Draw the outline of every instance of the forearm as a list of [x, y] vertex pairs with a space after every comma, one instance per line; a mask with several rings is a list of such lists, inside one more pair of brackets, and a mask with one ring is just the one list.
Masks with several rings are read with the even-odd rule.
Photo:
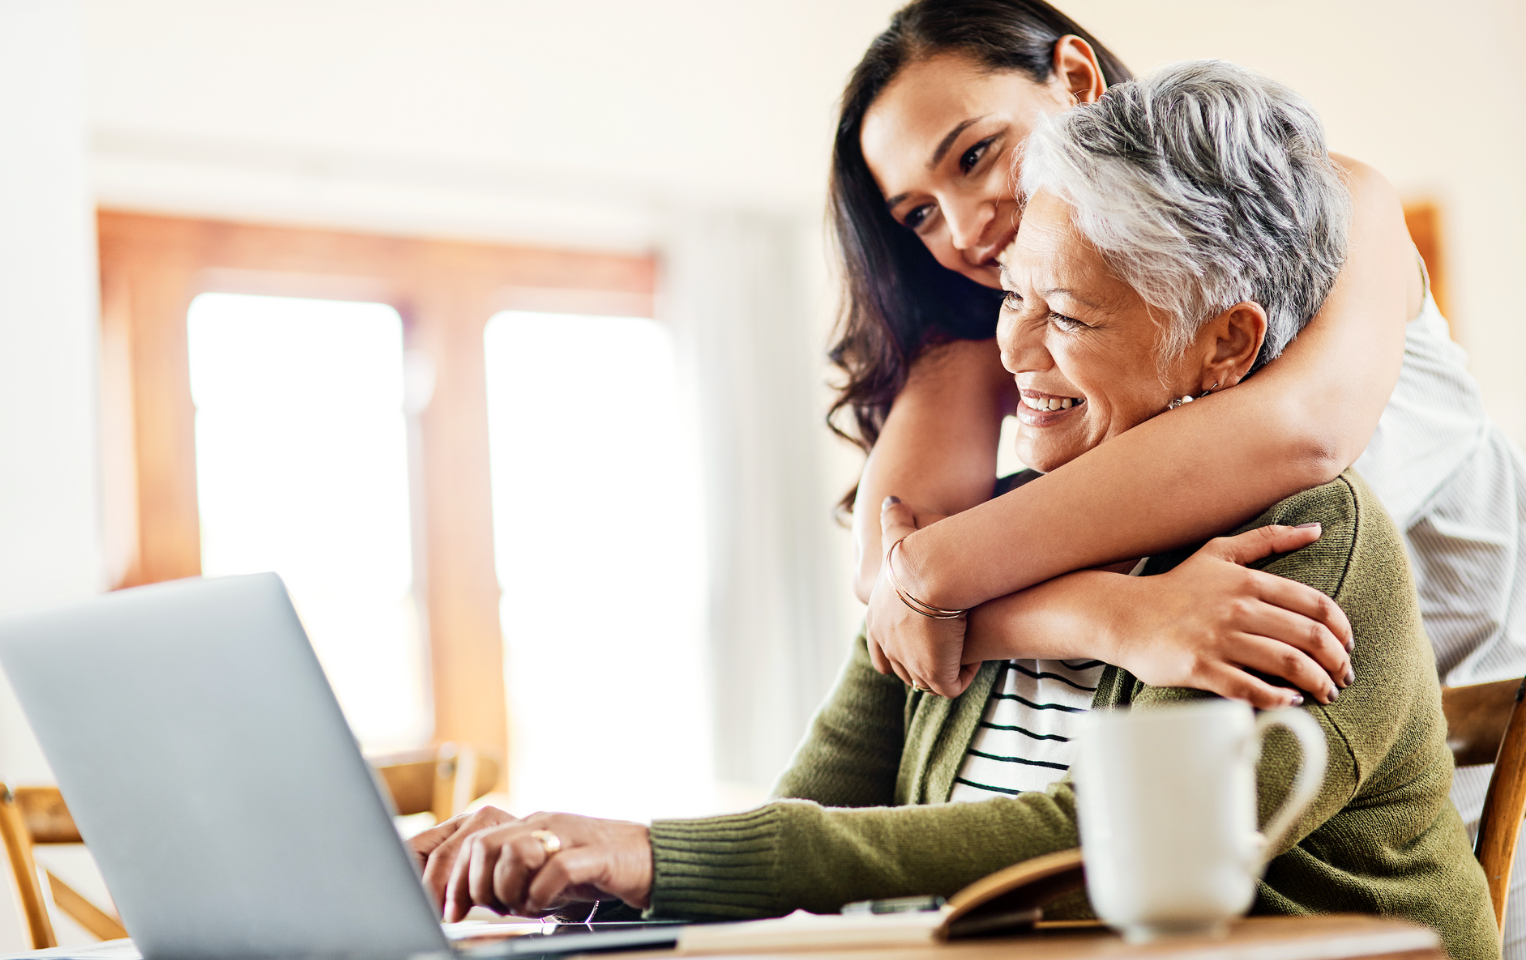
[[1355, 211], [1347, 264], [1321, 312], [1282, 356], [1242, 384], [1143, 423], [1030, 484], [915, 533], [906, 542], [898, 569], [909, 591], [937, 606], [966, 609], [1062, 574], [1201, 541], [1244, 522], [1277, 500], [1331, 479], [1357, 458], [1368, 442], [1395, 383], [1402, 360], [1404, 324], [1412, 309], [1415, 266], [1397, 198], [1381, 177], [1359, 168], [1351, 179]]
[[879, 521], [880, 503], [891, 494], [908, 503], [918, 515], [958, 513], [990, 498], [995, 476], [997, 448], [1002, 419], [1016, 407], [1012, 378], [1002, 369], [996, 343], [989, 341], [956, 341], [930, 349], [914, 363], [908, 382], [897, 397], [861, 477], [854, 508], [854, 537], [859, 556], [854, 588], [861, 601], [867, 602], [878, 573], [883, 551]]
[[1078, 845], [1073, 792], [1065, 780], [1044, 792], [972, 803], [844, 810], [798, 801], [780, 801], [751, 812], [697, 820], [655, 822], [651, 829], [654, 866], [651, 913], [656, 916], [701, 919], [746, 919], [784, 914], [796, 909], [831, 914], [850, 901], [930, 894], [949, 896], [968, 884], [1013, 863]]
[[1118, 640], [1112, 628], [1117, 619], [1112, 610], [1131, 579], [1119, 574], [1088, 570], [1069, 574], [983, 604], [971, 611], [961, 662], [970, 663], [1013, 658], [1057, 659], [1095, 659], [1116, 664]]

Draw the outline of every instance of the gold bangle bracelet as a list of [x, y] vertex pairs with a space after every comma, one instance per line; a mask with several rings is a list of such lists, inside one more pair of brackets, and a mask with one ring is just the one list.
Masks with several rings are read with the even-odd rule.
[[966, 616], [968, 610], [956, 610], [937, 607], [916, 598], [903, 589], [895, 573], [893, 560], [896, 549], [900, 547], [905, 537], [892, 544], [886, 552], [884, 561], [888, 578], [897, 595], [906, 606], [918, 614], [931, 619], [942, 620], [953, 620]]

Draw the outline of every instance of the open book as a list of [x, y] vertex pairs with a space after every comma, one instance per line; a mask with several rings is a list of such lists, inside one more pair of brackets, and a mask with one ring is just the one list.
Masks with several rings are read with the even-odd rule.
[[1043, 905], [1083, 887], [1084, 879], [1081, 850], [1073, 849], [1034, 858], [996, 872], [960, 890], [939, 908], [917, 912], [816, 915], [800, 911], [782, 918], [723, 924], [698, 924], [685, 927], [679, 935], [678, 953], [758, 951], [804, 947], [860, 947], [908, 945], [1007, 932], [1030, 926], [1040, 918]]

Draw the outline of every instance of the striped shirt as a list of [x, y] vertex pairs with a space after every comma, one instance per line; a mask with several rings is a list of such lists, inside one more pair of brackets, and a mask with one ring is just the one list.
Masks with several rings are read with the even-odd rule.
[[[949, 801], [968, 802], [1043, 790], [1066, 774], [1074, 758], [1074, 720], [1089, 710], [1105, 664], [1097, 660], [1057, 660], [1011, 659], [1002, 664], [975, 735], [958, 772]], [[1143, 572], [1149, 558], [1138, 561], [1128, 575], [1137, 576]]]
[[977, 730], [956, 777], [950, 798], [951, 802], [971, 802], [1044, 789], [1066, 773], [1073, 759], [1073, 728], [1076, 717], [1088, 711], [1105, 664], [1096, 660], [1072, 660], [1068, 661], [1012, 659], [1003, 663]]

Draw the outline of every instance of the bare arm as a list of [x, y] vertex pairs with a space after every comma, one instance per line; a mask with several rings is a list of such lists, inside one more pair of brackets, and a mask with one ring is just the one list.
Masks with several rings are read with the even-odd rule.
[[[1382, 176], [1364, 165], [1345, 160], [1355, 207], [1348, 260], [1324, 308], [1280, 358], [1238, 387], [1146, 422], [1038, 480], [915, 533], [903, 545], [898, 569], [908, 590], [938, 607], [969, 608], [1060, 575], [1199, 541], [1239, 524], [1279, 499], [1331, 479], [1361, 455], [1395, 385], [1402, 358], [1404, 321], [1418, 311], [1422, 293], [1397, 194]], [[875, 487], [921, 507], [940, 483], [932, 472], [953, 469], [941, 460], [908, 469], [896, 461], [913, 458], [923, 438], [902, 434], [884, 452], [877, 445], [875, 470], [902, 481], [913, 474], [930, 482], [902, 494], [868, 473]], [[915, 424], [937, 423], [937, 417], [924, 412]]]
[[[1299, 690], [1307, 691], [1320, 703], [1329, 703], [1352, 681], [1350, 624], [1339, 605], [1312, 587], [1243, 565], [1270, 555], [1291, 552], [1318, 540], [1320, 529], [1268, 525], [1237, 536], [1214, 539], [1168, 573], [1140, 578], [1099, 571], [1075, 572], [982, 605], [971, 612], [962, 657], [964, 664], [1014, 657], [1057, 659], [1098, 659], [1123, 667], [1150, 686], [1191, 687], [1246, 701], [1262, 709], [1300, 704]], [[1248, 671], [1285, 678], [1295, 689], [1271, 685]]]
[[854, 506], [853, 533], [859, 554], [855, 590], [861, 602], [867, 603], [879, 571], [882, 548], [879, 504], [892, 493], [913, 506], [916, 514], [948, 516], [989, 500], [994, 486], [998, 442], [1003, 418], [1015, 410], [1017, 395], [1013, 379], [1002, 366], [995, 339], [979, 341], [956, 341], [928, 350], [914, 362], [906, 384], [898, 396], [863, 472]]

